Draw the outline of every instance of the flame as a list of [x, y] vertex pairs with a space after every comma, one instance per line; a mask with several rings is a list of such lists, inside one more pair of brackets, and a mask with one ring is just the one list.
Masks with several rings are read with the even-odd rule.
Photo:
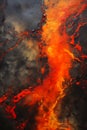
[[[64, 84], [65, 79], [69, 80], [70, 81], [71, 79], [69, 74], [69, 70], [71, 66], [71, 61], [76, 58], [75, 57], [74, 55], [70, 50], [70, 46], [68, 42], [68, 36], [65, 31], [61, 36], [59, 29], [62, 24], [62, 23], [66, 21], [66, 17], [67, 18], [73, 13], [74, 13], [80, 8], [82, 0], [78, 1], [69, 0], [71, 1], [65, 0], [46, 0], [44, 1], [46, 8], [47, 6], [46, 13], [47, 19], [45, 24], [42, 29], [43, 30], [42, 35], [42, 39], [46, 44], [46, 48], [45, 46], [44, 51], [48, 57], [48, 62], [50, 66], [50, 71], [49, 75], [44, 81], [42, 86], [38, 87], [33, 91], [38, 94], [40, 103], [39, 110], [38, 114], [36, 118], [37, 122], [37, 130], [56, 130], [56, 129], [60, 130], [61, 128], [61, 124], [58, 120], [54, 111], [56, 104], [57, 103], [63, 98], [65, 94], [64, 91], [68, 86]], [[71, 130], [71, 129], [68, 123], [67, 128], [64, 127], [63, 129], [66, 130]], [[45, 109], [47, 110], [44, 110]]]
[[[75, 0], [77, 1], [69, 0], [44, 0], [45, 7], [46, 7], [45, 11], [46, 19], [46, 23], [43, 25], [42, 30], [42, 44], [43, 42], [47, 45], [42, 49], [44, 55], [45, 54], [48, 58], [48, 62], [50, 69], [50, 71], [47, 77], [46, 77], [41, 85], [34, 88], [34, 89], [32, 92], [30, 89], [26, 89], [19, 93], [18, 95], [14, 96], [13, 101], [14, 104], [18, 102], [22, 98], [26, 97], [24, 103], [28, 105], [33, 105], [37, 103], [38, 101], [38, 113], [36, 113], [36, 116], [37, 126], [36, 130], [71, 130], [69, 123], [66, 123], [66, 126], [63, 127], [64, 124], [61, 123], [56, 115], [54, 111], [56, 105], [61, 102], [61, 100], [65, 95], [65, 94], [64, 90], [68, 87], [65, 83], [66, 80], [71, 81], [71, 77], [70, 76], [69, 71], [72, 65], [72, 60], [74, 60], [74, 59], [79, 61], [79, 59], [75, 57], [73, 53], [71, 51], [70, 45], [68, 40], [69, 38], [65, 30], [65, 26], [61, 35], [60, 30], [60, 28], [63, 23], [65, 23], [67, 18], [72, 14], [76, 13], [76, 12], [80, 13], [83, 9], [83, 8], [82, 4], [83, 0]], [[9, 111], [13, 112], [14, 109], [14, 107], [10, 109], [9, 105], [7, 111]], [[7, 98], [5, 97], [1, 98], [0, 97], [0, 102], [2, 102]], [[43, 74], [45, 70], [43, 67], [41, 70], [42, 75]], [[23, 34], [21, 33], [20, 35], [28, 35], [27, 31]], [[79, 46], [76, 47], [80, 50], [81, 50], [81, 47]], [[73, 44], [73, 37], [71, 43]], [[13, 114], [13, 116], [16, 117], [14, 113]], [[80, 10], [79, 12], [77, 11]]]

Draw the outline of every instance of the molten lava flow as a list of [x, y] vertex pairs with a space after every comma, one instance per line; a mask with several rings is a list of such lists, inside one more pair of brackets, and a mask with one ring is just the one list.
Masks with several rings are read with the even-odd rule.
[[[61, 26], [65, 23], [67, 18], [71, 15], [76, 13], [79, 9], [78, 15], [85, 8], [84, 3], [82, 7], [82, 0], [77, 1], [69, 0], [71, 1], [65, 0], [46, 0], [44, 1], [46, 8], [45, 14], [47, 18], [46, 21], [46, 22], [42, 29], [42, 44], [43, 42], [47, 45], [42, 49], [42, 57], [44, 57], [44, 55], [47, 55], [50, 68], [50, 72], [48, 76], [44, 80], [42, 85], [38, 86], [32, 91], [30, 90], [26, 92], [26, 94], [24, 92], [24, 96], [19, 96], [23, 93], [18, 94], [18, 98], [16, 95], [14, 102], [18, 101], [23, 97], [26, 95], [27, 95], [25, 100], [25, 104], [32, 105], [37, 103], [38, 101], [38, 112], [36, 115], [37, 126], [36, 130], [62, 130], [60, 129], [67, 130], [71, 130], [69, 123], [66, 123], [66, 126], [62, 126], [65, 124], [60, 123], [57, 118], [55, 113], [54, 110], [55, 107], [58, 102], [60, 103], [65, 94], [64, 91], [68, 86], [65, 82], [67, 81], [70, 82], [71, 80], [71, 78], [69, 74], [69, 70], [71, 66], [71, 61], [75, 59], [79, 61], [79, 59], [76, 59], [74, 55], [71, 51], [70, 44], [74, 43], [73, 42], [73, 37], [72, 40], [69, 44], [69, 37], [66, 32], [65, 29], [66, 27], [63, 28], [62, 33], [60, 32]], [[44, 73], [44, 68], [43, 69], [42, 67], [41, 72]]]
[[[69, 87], [63, 82], [67, 80], [70, 81], [71, 79], [69, 74], [69, 70], [71, 66], [71, 60], [74, 60], [75, 57], [70, 50], [70, 47], [68, 39], [69, 39], [68, 35], [66, 34], [65, 29], [62, 31], [62, 35], [60, 32], [60, 28], [61, 26], [71, 14], [76, 13], [78, 9], [79, 10], [81, 11], [83, 10], [84, 4], [82, 8], [81, 7], [81, 4], [82, 0], [78, 1], [72, 1], [74, 0], [67, 1], [63, 0], [57, 1], [59, 0], [44, 0], [46, 8], [47, 6], [46, 13], [47, 18], [46, 23], [43, 27], [42, 40], [46, 43], [46, 47], [44, 47], [44, 51], [47, 56], [48, 56], [48, 60], [50, 67], [50, 71], [49, 75], [44, 81], [42, 86], [38, 87], [33, 91], [38, 94], [39, 98], [40, 105], [38, 114], [36, 118], [37, 122], [38, 122], [37, 126], [37, 130], [52, 130], [61, 129], [61, 123], [59, 123], [54, 112], [55, 105], [63, 98], [65, 93], [64, 92], [65, 88]], [[68, 128], [62, 128], [66, 130], [70, 129], [69, 125], [68, 123]]]
[[[16, 103], [18, 103], [23, 97], [24, 99], [23, 101], [25, 105], [29, 105], [29, 107], [37, 104], [38, 102], [38, 112], [36, 113], [35, 120], [37, 124], [35, 130], [71, 130], [70, 125], [66, 120], [66, 124], [60, 123], [60, 122], [54, 111], [56, 104], [60, 103], [62, 98], [66, 95], [65, 94], [64, 90], [69, 86], [67, 84], [71, 82], [71, 80], [72, 80], [70, 76], [69, 71], [72, 65], [71, 62], [73, 59], [80, 61], [79, 59], [75, 57], [73, 53], [72, 54], [70, 45], [75, 43], [74, 42], [74, 36], [70, 37], [66, 32], [66, 26], [63, 24], [65, 23], [67, 18], [73, 14], [75, 14], [75, 17], [81, 13], [86, 7], [84, 3], [84, 0], [75, 0], [77, 1], [69, 0], [44, 0], [45, 8], [46, 6], [45, 12], [46, 18], [46, 22], [43, 26], [41, 31], [40, 32], [42, 31], [42, 42], [39, 44], [43, 43], [41, 47], [42, 51], [40, 56], [43, 57], [47, 56], [48, 58], [48, 63], [50, 68], [49, 73], [50, 74], [46, 77], [41, 85], [37, 86], [33, 89], [32, 88], [26, 89], [14, 96], [11, 102], [12, 102], [12, 106], [7, 106], [6, 111], [13, 115], [14, 120], [15, 119], [17, 118], [15, 114]], [[27, 32], [22, 32], [19, 37], [29, 37], [30, 34]], [[0, 98], [0, 103], [4, 102], [7, 98], [7, 96], [2, 96], [4, 97]], [[74, 47], [80, 51], [81, 51], [81, 47], [79, 44]], [[44, 74], [45, 70], [44, 66], [41, 69], [41, 73]], [[22, 123], [22, 127], [25, 127], [27, 121], [23, 122]], [[77, 32], [82, 24], [80, 24], [76, 30]], [[69, 28], [73, 26], [73, 23], [70, 23]], [[10, 50], [10, 51], [14, 49], [15, 47], [14, 45]], [[87, 55], [83, 55], [82, 58], [86, 57], [87, 59]], [[44, 43], [45, 45], [46, 46], [42, 47]], [[19, 43], [15, 44], [18, 45], [18, 44]], [[71, 37], [71, 42], [70, 40]]]

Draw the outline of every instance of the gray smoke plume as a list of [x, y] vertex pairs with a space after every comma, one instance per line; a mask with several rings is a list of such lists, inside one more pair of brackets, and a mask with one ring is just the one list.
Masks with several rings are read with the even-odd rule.
[[[37, 78], [38, 77], [40, 77], [40, 66], [38, 63], [37, 58], [39, 54], [39, 51], [37, 38], [32, 38], [34, 37], [29, 36], [27, 40], [27, 38], [22, 39], [19, 43], [18, 40], [19, 39], [18, 35], [20, 31], [37, 29], [42, 17], [41, 7], [42, 5], [42, 1], [40, 0], [0, 0], [0, 59], [1, 57], [0, 64], [0, 86], [1, 84], [0, 96], [4, 94], [8, 89], [9, 86], [13, 86], [13, 89], [17, 88], [14, 86], [18, 86], [20, 88], [18, 89], [23, 89], [22, 86], [26, 87], [34, 84], [36, 84]], [[14, 48], [11, 52], [10, 50], [14, 45]], [[33, 80], [34, 78], [34, 82]]]
[[7, 7], [5, 11], [6, 19], [5, 23], [6, 22], [11, 23], [15, 28], [17, 31], [22, 31], [26, 29], [31, 29], [29, 30], [36, 29], [41, 19], [42, 15], [41, 9], [42, 1], [43, 0], [14, 0], [16, 1], [11, 0], [7, 0]]

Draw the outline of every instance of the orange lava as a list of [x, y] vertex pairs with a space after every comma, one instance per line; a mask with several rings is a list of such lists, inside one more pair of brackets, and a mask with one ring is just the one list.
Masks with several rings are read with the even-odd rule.
[[[61, 125], [62, 125], [58, 120], [54, 111], [54, 109], [56, 105], [64, 96], [65, 95], [64, 91], [68, 86], [63, 82], [67, 80], [70, 81], [71, 79], [69, 74], [69, 70], [71, 66], [71, 61], [75, 58], [71, 51], [70, 52], [70, 47], [68, 42], [68, 38], [69, 38], [65, 31], [64, 30], [62, 35], [61, 36], [60, 29], [61, 26], [71, 14], [73, 14], [79, 10], [81, 10], [78, 12], [81, 13], [80, 11], [82, 11], [84, 6], [81, 7], [81, 5], [83, 1], [81, 0], [77, 1], [79, 0], [74, 1], [72, 0], [45, 0], [44, 3], [46, 7], [45, 15], [47, 16], [46, 22], [43, 26], [42, 31], [42, 42], [43, 40], [46, 44], [47, 45], [43, 48], [43, 52], [47, 55], [48, 59], [48, 62], [50, 66], [50, 72], [48, 76], [46, 77], [41, 86], [37, 86], [33, 91], [29, 92], [29, 94], [30, 95], [26, 96], [25, 104], [35, 104], [37, 101], [39, 105], [37, 116], [36, 115], [37, 126], [36, 130], [61, 130]], [[66, 129], [64, 126], [63, 130], [71, 130], [70, 126], [68, 124]], [[42, 73], [44, 73], [44, 69], [42, 67]], [[80, 49], [81, 50], [79, 46], [77, 46], [79, 50]]]
[[[50, 68], [49, 75], [44, 79], [43, 84], [34, 88], [33, 90], [29, 89], [26, 89], [19, 93], [18, 95], [14, 96], [13, 101], [14, 105], [16, 103], [23, 98], [26, 97], [24, 103], [28, 105], [33, 105], [37, 103], [38, 103], [38, 113], [36, 113], [36, 117], [37, 126], [36, 130], [71, 130], [70, 126], [71, 125], [67, 124], [67, 129], [66, 127], [62, 128], [62, 123], [58, 121], [58, 117], [56, 117], [56, 115], [54, 111], [56, 104], [58, 104], [65, 95], [65, 94], [64, 90], [68, 87], [70, 87], [65, 83], [66, 81], [70, 82], [71, 80], [71, 78], [69, 74], [69, 71], [72, 65], [71, 61], [75, 59], [75, 57], [71, 50], [69, 42], [69, 37], [66, 32], [64, 28], [61, 35], [60, 31], [61, 25], [66, 22], [66, 20], [70, 15], [75, 13], [78, 12], [78, 14], [82, 12], [85, 7], [86, 6], [82, 6], [82, 2], [85, 0], [44, 0], [45, 7], [46, 7], [45, 11], [46, 19], [46, 23], [43, 25], [42, 30], [42, 44], [43, 42], [47, 45], [44, 47], [43, 48], [43, 54], [45, 54], [48, 58], [48, 63]], [[13, 112], [14, 108], [13, 109], [8, 106], [7, 112], [8, 111]], [[4, 98], [0, 98], [0, 102], [2, 102], [4, 101], [6, 97], [2, 97]], [[81, 51], [81, 47], [80, 46], [76, 46], [77, 49]], [[42, 75], [43, 74], [45, 70], [43, 67], [41, 70]], [[26, 32], [24, 33], [23, 34], [21, 33], [20, 35], [30, 35]], [[13, 114], [14, 118], [16, 118], [15, 114]], [[73, 37], [71, 43], [73, 44]], [[79, 9], [79, 13], [78, 11]]]
[[[67, 80], [70, 81], [71, 79], [69, 74], [69, 70], [71, 66], [71, 61], [75, 58], [71, 51], [70, 52], [70, 47], [68, 42], [68, 38], [69, 38], [65, 31], [64, 30], [62, 36], [60, 33], [60, 28], [61, 26], [71, 14], [73, 14], [79, 10], [81, 11], [83, 10], [83, 6], [81, 9], [82, 0], [75, 0], [77, 1], [69, 0], [45, 0], [44, 3], [46, 7], [46, 11], [45, 13], [47, 17], [46, 23], [44, 25], [42, 29], [42, 42], [43, 40], [46, 44], [46, 45], [43, 49], [43, 53], [44, 51], [48, 58], [48, 62], [50, 66], [50, 72], [48, 76], [46, 78], [41, 86], [37, 86], [31, 94], [26, 99], [26, 103], [29, 103], [30, 99], [32, 100], [33, 104], [37, 101], [39, 102], [39, 111], [36, 117], [37, 123], [37, 130], [61, 130], [61, 124], [55, 114], [54, 109], [56, 105], [64, 96], [65, 95], [64, 91], [68, 86], [63, 82]], [[69, 130], [71, 129], [68, 125], [67, 128], [62, 128], [65, 130]], [[43, 72], [44, 71], [42, 67], [42, 74]]]

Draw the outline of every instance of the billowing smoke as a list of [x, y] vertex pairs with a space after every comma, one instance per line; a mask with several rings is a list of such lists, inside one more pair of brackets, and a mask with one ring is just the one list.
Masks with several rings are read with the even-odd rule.
[[7, 3], [7, 7], [5, 12], [6, 16], [6, 22], [10, 22], [9, 23], [13, 24], [17, 31], [21, 31], [27, 29], [33, 29], [37, 28], [39, 22], [40, 22], [42, 15], [41, 9], [42, 1], [43, 0], [19, 0], [11, 1], [13, 0], [8, 0]]
[[0, 0], [0, 26], [4, 21], [5, 19], [5, 22], [10, 22], [8, 23], [15, 25], [13, 26], [17, 28], [16, 29], [20, 31], [20, 30], [27, 29], [34, 29], [38, 27], [38, 25], [40, 22], [42, 15], [41, 8], [42, 4], [42, 0], [17, 0], [13, 1], [9, 0]]
[[[0, 31], [0, 74], [0, 79], [1, 91], [0, 95], [2, 95], [7, 91], [9, 86], [12, 86], [15, 92], [15, 87], [17, 90], [17, 86], [21, 88], [20, 89], [27, 87], [31, 85], [35, 85], [38, 77], [41, 77], [40, 72], [40, 65], [37, 58], [39, 54], [38, 39], [36, 35], [37, 34], [33, 35], [32, 30], [38, 29], [38, 25], [41, 21], [42, 17], [41, 6], [42, 8], [42, 1], [40, 0], [14, 0], [16, 1], [8, 0], [0, 1], [0, 26], [1, 24]], [[31, 30], [31, 35], [33, 36], [28, 35], [28, 37], [24, 36], [25, 35], [20, 36], [19, 32], [23, 31], [24, 32], [27, 30]]]

